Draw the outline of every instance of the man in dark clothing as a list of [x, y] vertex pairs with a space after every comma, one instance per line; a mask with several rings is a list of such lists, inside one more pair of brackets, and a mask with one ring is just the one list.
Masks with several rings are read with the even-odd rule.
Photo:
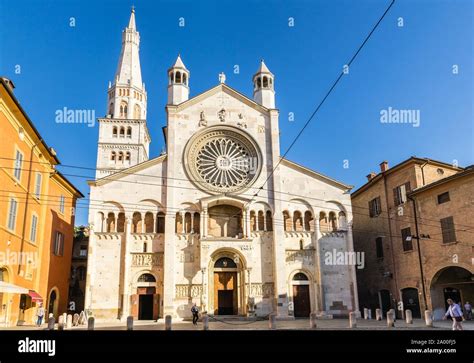
[[199, 318], [199, 310], [195, 303], [194, 303], [191, 309], [191, 310], [193, 317], [193, 325], [197, 325], [197, 322]]

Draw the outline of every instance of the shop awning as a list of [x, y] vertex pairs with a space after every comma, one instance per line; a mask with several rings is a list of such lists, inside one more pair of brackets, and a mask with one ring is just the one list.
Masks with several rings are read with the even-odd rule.
[[32, 300], [32, 302], [42, 302], [43, 300], [43, 299], [38, 293], [33, 290], [29, 290], [29, 293], [28, 293]]
[[29, 290], [25, 288], [9, 283], [2, 281], [0, 281], [0, 293], [9, 293], [24, 294], [28, 294], [29, 292]]

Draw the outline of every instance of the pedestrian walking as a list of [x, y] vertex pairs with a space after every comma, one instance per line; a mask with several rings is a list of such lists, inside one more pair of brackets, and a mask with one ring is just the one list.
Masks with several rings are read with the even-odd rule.
[[446, 320], [449, 315], [453, 321], [452, 330], [463, 330], [462, 323], [464, 319], [462, 311], [459, 305], [455, 303], [452, 299], [447, 299], [447, 302], [449, 306], [445, 315], [442, 320]]
[[199, 310], [195, 303], [194, 303], [191, 309], [191, 310], [193, 317], [193, 325], [197, 325], [197, 322], [199, 318]]
[[45, 310], [42, 304], [43, 303], [39, 303], [39, 307], [38, 305], [36, 316], [37, 314], [37, 320], [36, 324], [39, 328], [42, 324], [42, 322], [45, 314]]

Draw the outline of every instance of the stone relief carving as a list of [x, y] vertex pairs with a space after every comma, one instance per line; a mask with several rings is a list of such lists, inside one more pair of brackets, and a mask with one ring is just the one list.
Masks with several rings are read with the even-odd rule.
[[227, 113], [225, 109], [221, 109], [218, 113], [218, 117], [221, 122], [225, 122], [226, 120]]
[[265, 127], [260, 125], [259, 127], [258, 125], [258, 133], [264, 133], [265, 131]]
[[268, 298], [273, 296], [274, 294], [274, 284], [272, 283], [251, 283], [250, 286], [251, 284], [250, 294], [248, 294], [248, 289], [249, 285], [247, 283], [246, 286], [246, 290], [247, 296], [254, 297], [259, 297]]
[[314, 264], [314, 250], [310, 249], [312, 250], [304, 250], [286, 251], [286, 262], [295, 262], [299, 261], [307, 264], [312, 265]]
[[207, 126], [207, 122], [206, 118], [205, 113], [204, 111], [201, 111], [200, 116], [199, 125], [200, 127]]
[[202, 285], [198, 285], [194, 284], [193, 285], [183, 284], [179, 284], [175, 285], [175, 294], [176, 298], [187, 298], [192, 297], [190, 298], [200, 297], [202, 294]]
[[132, 255], [132, 267], [150, 267], [155, 266], [162, 267], [163, 265], [163, 254], [161, 253], [138, 253]]

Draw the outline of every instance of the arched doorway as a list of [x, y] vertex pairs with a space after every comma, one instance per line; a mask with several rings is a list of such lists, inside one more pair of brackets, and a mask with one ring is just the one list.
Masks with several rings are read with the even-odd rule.
[[159, 303], [160, 299], [159, 294], [156, 293], [156, 277], [150, 273], [143, 273], [137, 278], [136, 289], [137, 294], [131, 295], [131, 305], [132, 309], [131, 315], [138, 320], [156, 320], [159, 316]]
[[474, 302], [474, 274], [465, 268], [457, 266], [449, 266], [440, 270], [433, 276], [430, 287], [430, 291], [431, 301], [434, 319], [438, 320], [442, 318], [447, 309], [447, 304], [446, 299], [451, 298], [455, 303], [459, 303], [462, 308], [466, 301]]
[[294, 317], [309, 317], [311, 311], [310, 290], [310, 283], [307, 275], [301, 272], [298, 272], [293, 276], [292, 281], [293, 306], [294, 310]]
[[48, 314], [51, 314], [51, 312], [56, 319], [58, 314], [58, 309], [59, 297], [57, 292], [56, 289], [52, 289], [49, 296], [48, 309]]
[[241, 315], [245, 314], [246, 304], [244, 303], [245, 299], [245, 272], [245, 262], [240, 254], [231, 250], [216, 251], [210, 262], [209, 269], [209, 310], [216, 315]]
[[386, 313], [392, 308], [392, 302], [391, 295], [390, 291], [386, 289], [383, 289], [379, 291], [379, 305], [382, 311], [382, 315], [386, 317]]
[[411, 310], [413, 319], [414, 318], [421, 318], [421, 314], [419, 300], [419, 296], [418, 289], [414, 288], [405, 288], [401, 290], [404, 310]]

